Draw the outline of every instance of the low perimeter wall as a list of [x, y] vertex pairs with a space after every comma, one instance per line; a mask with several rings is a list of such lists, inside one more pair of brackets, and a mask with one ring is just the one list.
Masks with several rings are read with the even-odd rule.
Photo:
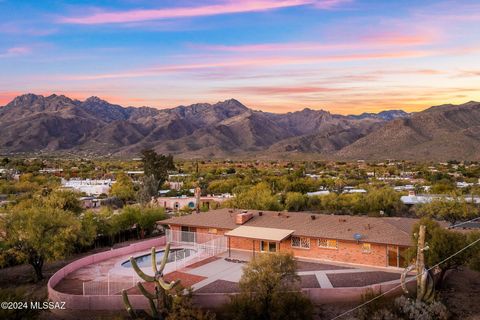
[[[158, 247], [165, 245], [166, 240], [165, 236], [136, 243], [125, 247], [95, 254], [77, 260], [64, 267], [55, 273], [48, 281], [48, 293], [50, 301], [59, 302], [65, 302], [65, 311], [72, 310], [124, 310], [124, 305], [121, 295], [78, 295], [63, 293], [55, 290], [54, 287], [64, 278], [69, 274], [85, 266], [112, 258], [146, 250], [154, 246]], [[315, 303], [320, 304], [342, 302], [359, 302], [367, 291], [372, 291], [377, 294], [386, 292], [399, 285], [399, 281], [393, 281], [386, 283], [373, 285], [365, 287], [333, 288], [314, 288], [301, 290]], [[208, 308], [215, 309], [230, 301], [229, 294], [219, 293], [207, 293], [203, 294], [194, 294], [193, 299], [195, 304], [204, 308]], [[129, 295], [129, 299], [132, 305], [136, 309], [149, 309], [148, 300], [142, 295]], [[414, 292], [415, 289], [415, 276], [408, 279], [407, 287]], [[389, 295], [399, 295], [403, 290], [399, 287], [389, 293]]]
[[[388, 292], [387, 296], [395, 296], [400, 295], [403, 291], [401, 287], [399, 287], [399, 281], [390, 281], [390, 282], [363, 287], [350, 287], [328, 288], [312, 288], [302, 289], [302, 291], [314, 304], [320, 304], [346, 302], [361, 302], [365, 293], [370, 292], [377, 294]], [[195, 293], [193, 297], [194, 303], [205, 308], [215, 309], [230, 301], [229, 294], [217, 293]], [[406, 285], [409, 292], [414, 292], [416, 289], [416, 284], [415, 277], [411, 277], [406, 280]]]

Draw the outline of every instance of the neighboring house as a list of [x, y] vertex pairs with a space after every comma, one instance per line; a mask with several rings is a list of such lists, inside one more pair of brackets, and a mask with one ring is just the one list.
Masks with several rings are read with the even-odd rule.
[[101, 206], [101, 199], [97, 199], [99, 198], [88, 196], [90, 197], [83, 197], [79, 198], [79, 200], [84, 208], [87, 209], [91, 209], [100, 208]]
[[[180, 196], [176, 197], [160, 197], [156, 198], [157, 205], [166, 209], [169, 210], [177, 211], [185, 207], [192, 209], [196, 208], [197, 200], [194, 196]], [[208, 208], [212, 208], [221, 203], [233, 197], [229, 194], [224, 194], [217, 196], [213, 195], [205, 196], [200, 197], [200, 207], [206, 206]]]
[[167, 183], [171, 191], [172, 190], [177, 190], [177, 191], [181, 190], [184, 184], [182, 181], [176, 182], [178, 181], [168, 181]]
[[144, 175], [144, 171], [142, 170], [133, 170], [131, 171], [127, 171], [125, 172], [131, 179], [135, 181], [140, 180], [138, 179]]
[[344, 194], [347, 193], [367, 193], [367, 190], [363, 189], [349, 187], [345, 187], [343, 192]]
[[[431, 194], [417, 195], [413, 192], [410, 192], [408, 196], [401, 196], [400, 200], [407, 205], [414, 205], [430, 203], [435, 200], [442, 200], [451, 201], [456, 200], [452, 197], [447, 195], [439, 195]], [[471, 195], [465, 195], [464, 198], [466, 202], [477, 204], [480, 204], [480, 197]]]
[[394, 190], [399, 192], [406, 191], [411, 191], [415, 190], [415, 186], [410, 184], [402, 186], [394, 186], [393, 188]]
[[330, 191], [326, 190], [318, 190], [320, 191], [308, 192], [305, 194], [310, 197], [313, 196], [322, 196], [330, 194]]
[[330, 215], [314, 214], [306, 212], [281, 212], [250, 210], [246, 211], [227, 209], [220, 209], [202, 213], [170, 218], [161, 222], [175, 231], [185, 231], [195, 233], [193, 237], [186, 236], [185, 239], [197, 239], [207, 234], [225, 235], [228, 239], [228, 245], [229, 249], [259, 252], [291, 251], [296, 257], [384, 267], [401, 267], [406, 265], [403, 255], [404, 251], [411, 245], [411, 231], [418, 219], [389, 217], [379, 218], [360, 216]]
[[85, 193], [88, 195], [93, 195], [108, 194], [114, 181], [110, 179], [104, 180], [89, 180], [91, 179], [84, 180], [76, 179], [66, 180], [62, 179], [62, 186], [67, 189], [72, 189], [76, 191]]
[[62, 176], [64, 170], [60, 168], [47, 168], [39, 170], [39, 173], [46, 174], [51, 174], [57, 176]]

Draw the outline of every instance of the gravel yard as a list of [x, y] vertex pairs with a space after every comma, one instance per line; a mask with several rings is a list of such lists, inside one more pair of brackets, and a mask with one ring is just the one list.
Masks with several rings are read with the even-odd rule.
[[302, 261], [298, 261], [297, 259], [297, 271], [313, 271], [332, 270], [353, 269], [353, 267], [341, 266], [334, 265], [321, 263], [310, 262]]
[[194, 293], [234, 293], [239, 292], [239, 287], [238, 283], [224, 280], [217, 280], [201, 288]]
[[315, 275], [302, 275], [301, 277], [300, 275], [301, 282], [300, 280], [301, 288], [320, 288], [320, 286], [317, 279]]
[[400, 279], [400, 274], [387, 272], [376, 271], [374, 272], [346, 273], [342, 274], [327, 274], [328, 278], [334, 287], [361, 287], [384, 282]]

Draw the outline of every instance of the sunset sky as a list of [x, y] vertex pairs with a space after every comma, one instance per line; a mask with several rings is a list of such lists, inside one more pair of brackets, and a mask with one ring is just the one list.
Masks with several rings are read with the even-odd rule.
[[323, 109], [336, 113], [351, 114], [389, 109], [420, 110], [432, 105], [480, 100], [480, 1], [451, 1], [273, 0], [118, 0], [55, 1], [51, 0], [0, 0], [0, 105], [8, 103], [14, 96], [29, 92], [47, 95], [54, 93], [80, 99], [94, 95], [117, 104], [163, 108], [202, 102], [214, 102], [235, 98], [251, 108], [280, 113], [306, 108]]

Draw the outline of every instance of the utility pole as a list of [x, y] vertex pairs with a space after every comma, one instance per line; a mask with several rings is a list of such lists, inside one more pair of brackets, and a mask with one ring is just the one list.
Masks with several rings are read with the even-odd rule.
[[426, 229], [425, 225], [420, 225], [419, 230], [418, 238], [417, 255], [416, 264], [416, 268], [417, 276], [416, 274], [417, 282], [417, 301], [421, 301], [425, 295], [426, 285], [425, 281], [422, 281], [424, 269], [425, 269], [424, 251], [425, 247], [425, 235]]

